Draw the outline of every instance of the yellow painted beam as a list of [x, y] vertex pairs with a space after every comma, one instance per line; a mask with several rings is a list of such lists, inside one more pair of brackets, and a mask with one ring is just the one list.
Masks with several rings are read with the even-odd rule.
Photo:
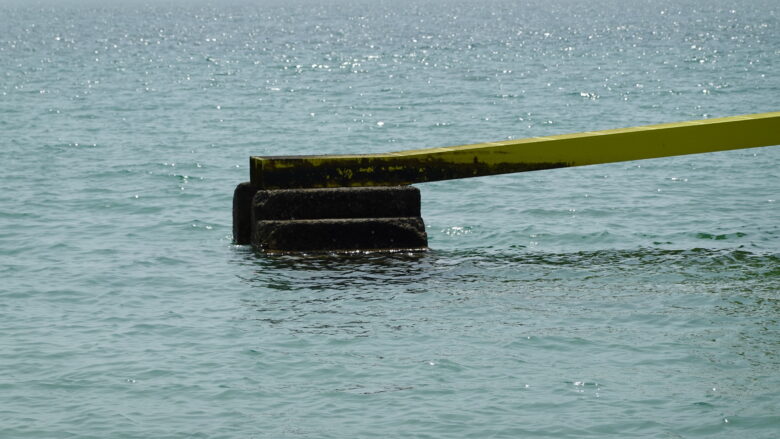
[[366, 186], [393, 186], [441, 180], [644, 159], [774, 145], [780, 144], [780, 112], [772, 112], [721, 118], [570, 134], [458, 146], [375, 154], [250, 157], [251, 182], [258, 187], [267, 189]]

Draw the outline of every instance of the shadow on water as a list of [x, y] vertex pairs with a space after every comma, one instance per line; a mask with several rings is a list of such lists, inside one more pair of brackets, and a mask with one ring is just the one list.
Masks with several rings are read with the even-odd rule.
[[[735, 249], [670, 249], [646, 248], [552, 253], [513, 249], [478, 248], [451, 250], [432, 250], [425, 253], [285, 255], [265, 255], [238, 246], [235, 260], [241, 267], [241, 280], [248, 286], [241, 298], [242, 319], [282, 340], [279, 349], [292, 349], [302, 341], [295, 337], [324, 336], [355, 338], [372, 337], [382, 340], [406, 339], [426, 335], [437, 339], [446, 333], [469, 337], [482, 330], [505, 334], [531, 333], [551, 337], [618, 332], [641, 338], [641, 331], [657, 331], [665, 335], [672, 326], [682, 331], [676, 338], [694, 347], [695, 354], [711, 363], [728, 367], [750, 367], [760, 374], [778, 365], [777, 344], [780, 279], [780, 255]], [[325, 337], [323, 349], [331, 351], [333, 340]], [[309, 338], [302, 346], [313, 349]]]
[[337, 254], [333, 253], [292, 255], [273, 255], [254, 252], [246, 255], [245, 264], [252, 270], [242, 279], [252, 285], [279, 291], [289, 291], [303, 289], [319, 290], [328, 289], [358, 289], [386, 284], [403, 285], [418, 282], [430, 273], [430, 254], [426, 252], [368, 253]]
[[586, 286], [588, 282], [627, 284], [650, 282], [665, 284], [674, 283], [716, 283], [720, 281], [754, 281], [770, 284], [780, 276], [780, 255], [773, 253], [756, 253], [741, 249], [662, 249], [658, 248], [612, 249], [563, 253], [533, 252], [522, 249], [498, 249], [488, 247], [454, 250], [432, 250], [423, 252], [292, 255], [269, 255], [246, 250], [237, 261], [246, 268], [240, 276], [249, 285], [277, 291], [326, 290], [373, 292], [402, 289], [406, 292], [424, 292], [434, 286], [440, 287], [448, 285], [464, 287], [488, 284], [577, 282]]

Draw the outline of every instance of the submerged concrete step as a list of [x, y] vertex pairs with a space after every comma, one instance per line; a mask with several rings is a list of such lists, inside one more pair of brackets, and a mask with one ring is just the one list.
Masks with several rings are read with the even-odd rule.
[[274, 252], [350, 251], [361, 250], [427, 250], [427, 236], [422, 218], [416, 217], [328, 219], [284, 220], [260, 220], [255, 223], [251, 243], [263, 251]]

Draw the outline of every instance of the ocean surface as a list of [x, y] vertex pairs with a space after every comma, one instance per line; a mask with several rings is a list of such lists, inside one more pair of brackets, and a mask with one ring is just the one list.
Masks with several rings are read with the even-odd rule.
[[780, 438], [780, 146], [423, 184], [423, 209], [431, 250], [423, 254], [266, 256], [231, 243], [232, 188], [249, 178], [248, 156], [376, 152], [454, 145], [780, 110], [780, 3], [774, 0], [642, 1], [485, 0], [377, 1], [352, 0], [188, 2], [0, 1], [0, 438]]

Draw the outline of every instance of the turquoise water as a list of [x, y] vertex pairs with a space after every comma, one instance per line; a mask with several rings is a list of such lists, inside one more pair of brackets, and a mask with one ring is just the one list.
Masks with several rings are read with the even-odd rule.
[[82, 1], [40, 3], [15, 1], [0, 3], [0, 307], [0, 438], [160, 438], [529, 437], [776, 438], [780, 429], [780, 148], [774, 147], [419, 185], [431, 248], [426, 254], [290, 256], [263, 256], [231, 243], [231, 201], [233, 186], [248, 179], [248, 155], [372, 152], [451, 145], [780, 110], [780, 7], [774, 1], [642, 2], [594, 1], [378, 2], [338, 0], [214, 3], [101, 3]]

